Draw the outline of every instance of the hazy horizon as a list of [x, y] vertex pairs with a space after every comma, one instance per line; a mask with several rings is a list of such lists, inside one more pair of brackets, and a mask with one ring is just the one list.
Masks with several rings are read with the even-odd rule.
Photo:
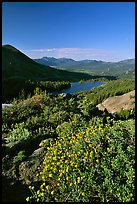
[[[67, 59], [71, 59], [76, 61], [89, 60], [99, 61], [110, 62], [118, 62], [126, 60], [130, 60], [135, 59], [135, 57], [133, 58], [126, 58], [121, 60], [115, 61], [111, 61], [96, 59], [85, 59], [87, 58], [83, 59], [79, 59], [81, 60], [75, 59], [72, 57], [73, 58], [65, 57], [61, 57], [47, 56], [42, 56], [37, 58], [33, 58], [26, 54], [21, 50], [16, 47], [15, 48], [17, 49], [24, 54], [33, 60], [36, 59], [40, 59], [45, 57], [59, 59], [65, 59], [63, 58]], [[2, 46], [9, 45], [14, 47], [13, 45], [7, 44], [2, 44]]]

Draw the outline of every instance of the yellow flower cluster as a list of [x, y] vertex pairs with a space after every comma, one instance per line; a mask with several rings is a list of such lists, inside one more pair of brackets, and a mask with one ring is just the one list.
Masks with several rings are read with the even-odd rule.
[[[99, 126], [92, 126], [87, 128], [87, 129], [83, 131], [79, 131], [79, 132], [71, 136], [61, 136], [54, 141], [47, 149], [47, 152], [44, 159], [40, 174], [42, 181], [43, 179], [43, 183], [41, 186], [39, 191], [37, 191], [37, 195], [41, 195], [41, 197], [44, 197], [44, 194], [56, 195], [56, 192], [61, 190], [61, 192], [68, 193], [68, 189], [73, 188], [77, 188], [81, 189], [81, 195], [84, 196], [85, 194], [83, 190], [84, 188], [84, 181], [86, 181], [86, 176], [88, 179], [88, 174], [85, 176], [83, 168], [87, 169], [95, 162], [97, 165], [100, 161], [99, 156], [101, 150], [99, 142], [101, 142], [95, 138], [99, 137], [98, 136], [98, 132], [103, 132], [103, 128]], [[49, 182], [49, 185], [45, 186], [45, 182]], [[107, 140], [110, 140], [110, 137], [106, 137]], [[28, 197], [26, 200], [29, 201]], [[106, 150], [109, 151], [109, 149]]]

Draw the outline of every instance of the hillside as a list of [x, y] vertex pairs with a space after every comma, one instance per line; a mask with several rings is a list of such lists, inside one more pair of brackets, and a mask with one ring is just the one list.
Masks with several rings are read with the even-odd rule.
[[[2, 191], [2, 198], [3, 202], [23, 202], [27, 201], [38, 202], [64, 202], [65, 199], [67, 202], [76, 201], [77, 197], [80, 196], [79, 200], [86, 202], [129, 202], [134, 200], [135, 192], [134, 184], [135, 172], [135, 109], [127, 113], [122, 113], [117, 119], [114, 114], [98, 110], [96, 105], [107, 99], [108, 101], [110, 96], [114, 96], [116, 104], [112, 105], [118, 105], [118, 100], [130, 105], [132, 99], [129, 95], [134, 96], [135, 84], [133, 80], [125, 79], [121, 79], [108, 82], [89, 91], [84, 92], [80, 92], [76, 94], [62, 94], [55, 96], [44, 92], [33, 96], [21, 101], [15, 100], [12, 106], [2, 108], [2, 182], [3, 186]], [[76, 190], [80, 188], [81, 194]]]
[[135, 90], [129, 92], [119, 96], [115, 96], [107, 98], [106, 100], [101, 103], [97, 105], [98, 109], [104, 111], [106, 108], [107, 110], [107, 111], [111, 113], [120, 112], [122, 108], [124, 110], [129, 110], [135, 108], [134, 105], [135, 107]]
[[34, 61], [38, 62], [38, 63], [50, 66], [62, 67], [66, 69], [71, 69], [71, 70], [75, 68], [76, 69], [87, 69], [91, 71], [102, 72], [115, 71], [119, 71], [119, 69], [122, 71], [130, 71], [135, 69], [135, 59], [129, 59], [117, 62], [109, 62], [93, 60], [83, 60], [77, 61], [70, 59], [65, 58], [61, 58], [57, 59], [52, 57], [44, 57], [40, 59], [34, 59]]
[[48, 66], [41, 65], [35, 62], [24, 54], [12, 46], [10, 45], [5, 45], [3, 46], [2, 47], [2, 80], [9, 79], [17, 78], [22, 79], [38, 79], [43, 80], [41, 79], [48, 80], [69, 80], [75, 77], [76, 78], [80, 79], [85, 78], [90, 78], [90, 76], [86, 74], [83, 75], [83, 76], [79, 73], [75, 73], [64, 71], [59, 70], [52, 68]]
[[57, 59], [53, 57], [44, 57], [40, 59], [35, 59], [33, 60], [41, 64], [52, 66], [68, 66], [66, 65], [70, 66], [76, 62], [75, 60], [66, 58], [61, 58]]
[[[10, 45], [3, 45], [2, 48], [2, 101], [5, 102], [5, 100], [9, 100], [12, 98], [16, 97], [22, 89], [24, 89], [26, 80], [32, 79], [44, 81], [78, 81], [82, 79], [89, 79], [94, 78], [90, 75], [85, 73], [76, 73], [68, 71], [55, 69], [48, 66], [42, 65], [35, 62], [24, 54], [14, 47]], [[29, 89], [29, 87], [26, 88]]]

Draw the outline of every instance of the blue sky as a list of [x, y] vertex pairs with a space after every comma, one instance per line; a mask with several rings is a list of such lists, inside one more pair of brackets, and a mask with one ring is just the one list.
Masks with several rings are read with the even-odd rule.
[[17, 48], [32, 59], [47, 56], [59, 58], [65, 57], [74, 59], [76, 60], [91, 59], [107, 61], [118, 61], [131, 58], [135, 58], [135, 2], [2, 2], [2, 44], [10, 44]]

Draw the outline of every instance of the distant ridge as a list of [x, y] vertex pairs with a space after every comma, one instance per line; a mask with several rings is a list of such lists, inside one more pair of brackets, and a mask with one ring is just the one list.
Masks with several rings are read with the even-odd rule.
[[61, 58], [57, 59], [53, 57], [42, 57], [44, 58], [37, 59], [33, 59], [34, 61], [44, 65], [60, 67], [63, 67], [69, 69], [69, 68], [82, 69], [90, 69], [92, 71], [107, 71], [109, 69], [110, 71], [114, 69], [115, 70], [120, 70], [118, 69], [125, 71], [129, 69], [134, 70], [135, 68], [135, 59], [128, 59], [117, 62], [109, 62], [93, 60], [84, 60], [76, 61], [72, 59], [66, 58]]

